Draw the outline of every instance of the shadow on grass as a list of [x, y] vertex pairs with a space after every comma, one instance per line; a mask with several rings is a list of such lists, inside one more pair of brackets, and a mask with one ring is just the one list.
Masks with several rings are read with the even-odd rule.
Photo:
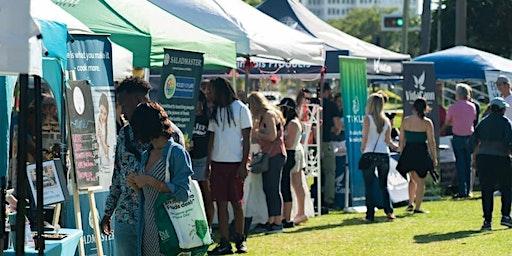
[[444, 241], [461, 239], [473, 236], [477, 234], [487, 234], [484, 232], [479, 231], [481, 230], [463, 230], [459, 231], [446, 233], [433, 233], [418, 235], [414, 236], [414, 238], [415, 242], [421, 244]]
[[[343, 220], [343, 222], [339, 223], [332, 223], [324, 225], [318, 226], [311, 226], [295, 229], [297, 230], [288, 231], [285, 233], [299, 233], [313, 231], [319, 231], [329, 229], [345, 227], [363, 225], [372, 225], [384, 223], [388, 223], [387, 218], [384, 216], [377, 216], [379, 217], [375, 217], [375, 219], [373, 222], [369, 222], [365, 221], [362, 217], [356, 217], [348, 219]], [[395, 216], [398, 218], [402, 218], [406, 216], [404, 216]]]

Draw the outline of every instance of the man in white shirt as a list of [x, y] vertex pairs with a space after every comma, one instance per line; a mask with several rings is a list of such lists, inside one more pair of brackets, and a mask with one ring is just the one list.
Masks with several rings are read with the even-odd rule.
[[512, 120], [512, 107], [509, 107], [512, 106], [512, 92], [510, 86], [510, 82], [508, 77], [504, 75], [500, 75], [497, 79], [496, 84], [497, 88], [501, 95], [505, 100], [510, 106], [508, 107], [506, 109], [505, 115], [511, 122]]
[[207, 174], [211, 172], [210, 182], [213, 200], [217, 202], [217, 207], [221, 240], [217, 247], [208, 253], [211, 255], [223, 255], [232, 254], [232, 248], [229, 239], [229, 229], [228, 202], [230, 202], [233, 208], [236, 232], [235, 237], [236, 253], [243, 253], [247, 252], [247, 248], [244, 231], [244, 215], [242, 203], [244, 191], [243, 192], [244, 183], [248, 170], [247, 168], [250, 144], [250, 135], [252, 127], [252, 118], [251, 113], [248, 107], [236, 98], [236, 94], [227, 80], [219, 78], [210, 81], [215, 105], [209, 123], [208, 130], [211, 134], [208, 150], [207, 167]]

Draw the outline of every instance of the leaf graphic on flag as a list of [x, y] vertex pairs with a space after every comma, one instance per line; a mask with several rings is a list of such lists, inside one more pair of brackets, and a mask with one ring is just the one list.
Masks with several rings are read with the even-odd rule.
[[421, 76], [420, 77], [418, 82], [420, 90], [425, 90], [425, 87], [423, 85], [425, 81], [425, 71], [423, 71]]

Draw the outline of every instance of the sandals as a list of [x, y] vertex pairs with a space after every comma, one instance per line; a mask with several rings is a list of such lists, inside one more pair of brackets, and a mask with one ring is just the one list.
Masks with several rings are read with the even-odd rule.
[[305, 215], [300, 215], [302, 216], [298, 216], [294, 218], [293, 223], [296, 225], [298, 225], [307, 221], [308, 219], [309, 218]]

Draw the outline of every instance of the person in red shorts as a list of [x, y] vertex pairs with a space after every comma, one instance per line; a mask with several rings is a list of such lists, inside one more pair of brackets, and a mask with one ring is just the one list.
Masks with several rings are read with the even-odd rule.
[[236, 234], [234, 235], [235, 239], [236, 253], [247, 253], [246, 237], [244, 233], [244, 215], [242, 203], [244, 191], [243, 192], [244, 181], [248, 172], [247, 168], [250, 144], [250, 135], [252, 127], [252, 118], [249, 108], [243, 103], [236, 98], [236, 94], [227, 80], [221, 78], [217, 78], [211, 81], [211, 88], [215, 104], [209, 124], [208, 130], [211, 134], [208, 150], [207, 167], [207, 173], [211, 173], [210, 180], [213, 200], [217, 202], [217, 209], [221, 239], [219, 244], [208, 255], [223, 255], [232, 254], [232, 248], [229, 240], [228, 207], [228, 202], [231, 203], [234, 213]]

